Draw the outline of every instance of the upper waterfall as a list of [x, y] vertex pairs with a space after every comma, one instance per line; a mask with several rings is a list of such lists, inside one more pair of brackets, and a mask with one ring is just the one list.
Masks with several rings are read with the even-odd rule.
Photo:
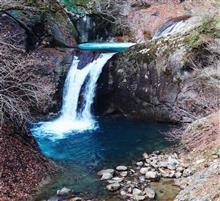
[[183, 34], [193, 29], [197, 26], [198, 22], [198, 19], [199, 18], [186, 16], [181, 18], [172, 19], [168, 21], [159, 28], [159, 29], [154, 35], [152, 39], [153, 40], [163, 37], [167, 37], [172, 35], [176, 35]]

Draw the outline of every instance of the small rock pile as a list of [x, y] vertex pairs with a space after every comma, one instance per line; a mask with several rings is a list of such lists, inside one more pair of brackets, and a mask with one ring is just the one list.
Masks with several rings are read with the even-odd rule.
[[74, 196], [74, 194], [72, 190], [68, 188], [64, 187], [62, 189], [58, 190], [57, 191], [57, 195], [50, 198], [46, 200], [41, 200], [44, 201], [85, 201], [84, 199], [76, 196]]
[[187, 164], [180, 160], [176, 153], [170, 154], [164, 154], [157, 151], [149, 155], [144, 152], [142, 160], [136, 162], [134, 166], [130, 167], [124, 166], [118, 166], [114, 169], [108, 169], [102, 170], [97, 173], [102, 179], [108, 183], [106, 187], [107, 190], [112, 192], [119, 191], [123, 199], [136, 200], [143, 200], [154, 199], [156, 195], [155, 191], [150, 187], [150, 183], [159, 181], [163, 178], [170, 179], [178, 179], [183, 177], [187, 177], [193, 174], [192, 168]]

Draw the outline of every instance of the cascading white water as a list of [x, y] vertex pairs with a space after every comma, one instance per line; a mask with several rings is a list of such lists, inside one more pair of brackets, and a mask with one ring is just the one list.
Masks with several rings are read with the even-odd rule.
[[153, 40], [163, 37], [167, 37], [167, 36], [176, 34], [182, 31], [182, 29], [183, 31], [186, 25], [187, 25], [187, 21], [183, 20], [181, 21], [175, 21], [177, 22], [170, 21], [168, 22], [157, 31], [152, 39]]
[[[48, 136], [49, 134], [51, 137], [51, 139], [55, 139], [64, 138], [66, 133], [74, 132], [82, 132], [89, 129], [96, 129], [96, 123], [92, 116], [91, 112], [91, 108], [93, 101], [95, 95], [96, 83], [99, 77], [103, 67], [105, 64], [115, 53], [101, 53], [99, 57], [92, 62], [88, 64], [82, 69], [77, 69], [79, 61], [77, 57], [74, 58], [71, 68], [68, 74], [65, 82], [63, 98], [63, 103], [61, 112], [61, 116], [54, 120], [49, 122], [44, 122], [40, 123], [40, 126], [36, 127], [32, 130], [35, 135], [40, 135], [44, 134]], [[78, 103], [81, 90], [84, 83], [87, 84], [86, 85], [85, 90], [83, 97], [83, 108], [81, 112], [77, 112], [78, 107]], [[84, 82], [88, 76], [89, 76], [88, 82]]]
[[105, 64], [115, 53], [103, 53], [105, 54], [101, 54], [97, 60], [95, 60], [93, 65], [97, 66], [91, 70], [90, 70], [89, 74], [89, 78], [90, 78], [87, 85], [86, 86], [85, 94], [86, 94], [84, 101], [84, 106], [82, 111], [81, 118], [85, 120], [90, 120], [92, 119], [91, 112], [91, 108], [95, 94], [96, 84], [99, 77], [102, 71], [102, 69]]

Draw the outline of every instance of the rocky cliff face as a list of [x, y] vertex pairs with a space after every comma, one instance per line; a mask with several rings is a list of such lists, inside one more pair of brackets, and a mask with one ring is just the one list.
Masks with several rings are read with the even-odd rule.
[[[178, 20], [183, 19], [190, 16], [194, 16], [209, 15], [210, 11], [214, 14], [219, 13], [219, 2], [212, 0], [205, 1], [199, 0], [164, 0], [160, 1], [154, 0], [136, 0], [126, 1], [122, 0], [108, 1], [91, 0], [83, 1], [76, 1], [76, 5], [71, 4], [70, 1], [60, 0], [71, 11], [72, 7], [77, 8], [81, 16], [85, 16], [86, 15], [90, 16], [96, 14], [101, 17], [98, 24], [108, 24], [108, 31], [110, 35], [114, 40], [119, 41], [130, 41], [138, 43], [142, 43], [146, 42], [154, 36], [155, 32], [169, 20]], [[95, 23], [96, 19], [92, 17], [91, 21]], [[95, 27], [89, 31], [94, 31]]]
[[[211, 26], [211, 21], [202, 23], [193, 31], [180, 35], [172, 36], [158, 39], [142, 45], [137, 45], [131, 48], [127, 51], [116, 56], [112, 60], [109, 65], [109, 76], [110, 78], [108, 87], [110, 89], [112, 107], [111, 111], [116, 110], [127, 116], [144, 119], [175, 122], [190, 122], [199, 117], [205, 116], [218, 108], [219, 104], [217, 100], [220, 94], [218, 71], [219, 65], [218, 66], [219, 51], [218, 53], [219, 41], [218, 34], [210, 36], [208, 24]], [[220, 22], [213, 22], [215, 27]], [[217, 34], [219, 29], [215, 28]]]

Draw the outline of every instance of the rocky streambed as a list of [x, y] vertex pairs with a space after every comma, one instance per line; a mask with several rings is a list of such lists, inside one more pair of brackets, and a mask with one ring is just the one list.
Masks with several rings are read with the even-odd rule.
[[[189, 163], [187, 163], [181, 159], [177, 153], [165, 153], [158, 151], [156, 151], [151, 154], [144, 153], [141, 159], [136, 162], [133, 162], [130, 166], [120, 165], [114, 168], [110, 169], [106, 169], [100, 170], [97, 174], [106, 186], [106, 191], [108, 191], [112, 194], [105, 200], [129, 200], [133, 201], [138, 200], [173, 200], [180, 191], [180, 187], [176, 185], [174, 181], [182, 178], [186, 178], [194, 173], [194, 170]], [[70, 189], [64, 187], [57, 191], [57, 195], [48, 200], [51, 201], [57, 201], [66, 200], [70, 201], [85, 200], [100, 200], [94, 195], [88, 195], [92, 197], [83, 198], [79, 197]]]
[[[144, 153], [142, 159], [134, 164], [128, 167], [122, 165], [118, 166], [114, 169], [109, 169], [101, 170], [98, 174], [105, 183], [106, 181], [106, 190], [113, 192], [117, 192], [123, 200], [147, 200], [154, 199], [159, 200], [156, 191], [158, 190], [157, 186], [160, 182], [169, 181], [168, 183], [172, 183], [176, 179], [187, 177], [193, 174], [193, 169], [190, 164], [186, 163], [175, 153], [167, 154], [156, 151], [151, 154]], [[175, 196], [175, 192], [173, 196], [173, 200]], [[177, 189], [176, 193], [178, 193]]]

